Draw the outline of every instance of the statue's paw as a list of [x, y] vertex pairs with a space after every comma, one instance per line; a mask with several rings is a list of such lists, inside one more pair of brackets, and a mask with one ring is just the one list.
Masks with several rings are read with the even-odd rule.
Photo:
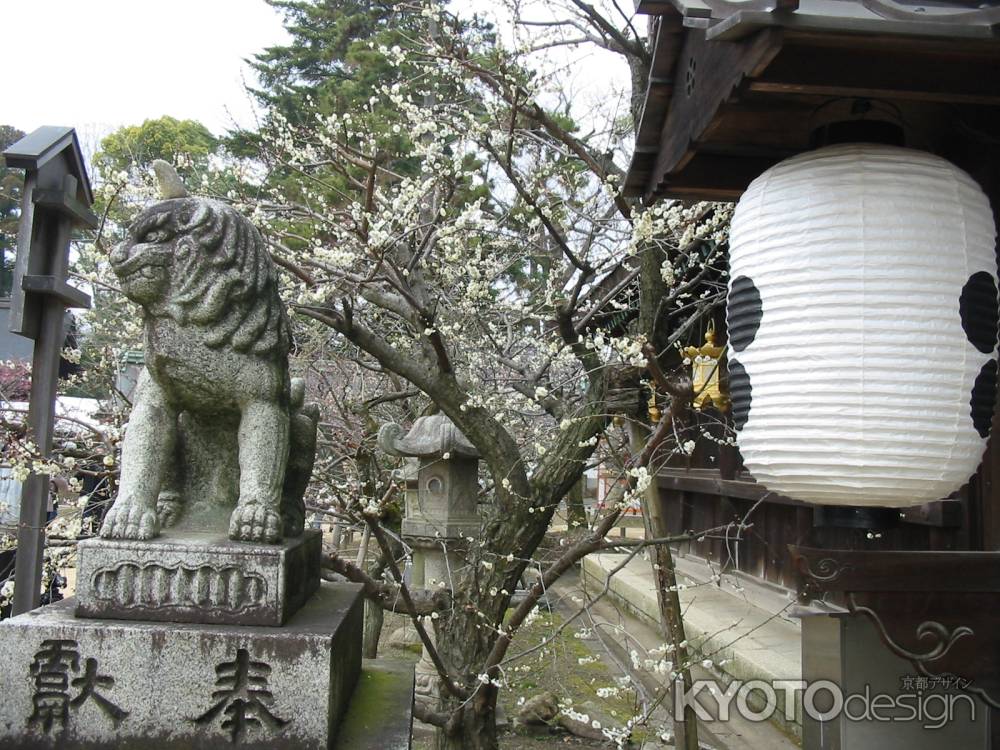
[[159, 532], [159, 526], [155, 510], [144, 508], [137, 503], [123, 502], [116, 502], [106, 515], [100, 533], [105, 538], [142, 540], [155, 538]]
[[274, 543], [281, 541], [281, 519], [278, 513], [258, 503], [239, 504], [231, 515], [229, 535], [232, 540]]
[[156, 511], [160, 528], [165, 528], [174, 525], [179, 519], [183, 508], [183, 504], [181, 498], [175, 494], [162, 494], [157, 498]]

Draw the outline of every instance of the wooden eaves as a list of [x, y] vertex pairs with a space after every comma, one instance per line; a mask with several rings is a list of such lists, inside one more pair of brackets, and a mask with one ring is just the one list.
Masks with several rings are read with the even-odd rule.
[[995, 2], [973, 9], [965, 2], [906, 4], [884, 0], [639, 0], [638, 11], [650, 15], [653, 60], [633, 158], [625, 182], [625, 193], [652, 202], [663, 198], [736, 200], [754, 177], [782, 159], [813, 147], [812, 135], [829, 104], [838, 100], [869, 100], [895, 111], [906, 132], [907, 144], [943, 154], [973, 172], [988, 191], [1000, 187], [995, 158], [985, 165], [969, 154], [1000, 136], [1000, 9]]

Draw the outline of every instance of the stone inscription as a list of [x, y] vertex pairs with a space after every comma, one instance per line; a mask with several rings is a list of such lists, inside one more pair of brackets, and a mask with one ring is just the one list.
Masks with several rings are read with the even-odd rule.
[[216, 689], [210, 698], [216, 702], [193, 722], [201, 726], [213, 724], [220, 715], [225, 717], [220, 726], [229, 732], [231, 741], [235, 744], [243, 740], [249, 728], [266, 726], [273, 730], [278, 730], [289, 724], [290, 720], [281, 719], [269, 710], [274, 698], [268, 684], [271, 667], [264, 662], [251, 660], [247, 649], [237, 649], [236, 659], [216, 666]]
[[150, 564], [123, 563], [117, 566], [97, 571], [92, 578], [94, 596], [100, 600], [112, 602], [120, 606], [134, 606], [154, 608], [211, 606], [233, 612], [263, 605], [267, 590], [267, 583], [260, 575], [246, 572], [235, 566], [219, 568], [208, 565], [193, 567]]
[[55, 727], [66, 728], [70, 719], [70, 709], [76, 709], [91, 699], [111, 721], [116, 728], [129, 714], [104, 694], [114, 687], [114, 678], [100, 674], [97, 659], [85, 658], [81, 674], [81, 659], [76, 641], [64, 639], [48, 639], [43, 641], [30, 666], [30, 672], [34, 682], [34, 692], [32, 698], [33, 710], [27, 721], [29, 726], [40, 726], [46, 734]]

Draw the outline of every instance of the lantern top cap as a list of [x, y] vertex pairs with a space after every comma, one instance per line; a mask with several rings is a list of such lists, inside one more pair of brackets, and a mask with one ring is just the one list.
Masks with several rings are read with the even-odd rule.
[[88, 205], [93, 202], [93, 193], [78, 139], [73, 128], [62, 126], [41, 126], [10, 146], [2, 153], [7, 167], [37, 172], [60, 154], [66, 153], [69, 171], [78, 180], [78, 190], [82, 191]]
[[461, 458], [479, 459], [480, 453], [446, 415], [440, 414], [417, 418], [408, 434], [404, 434], [404, 428], [397, 424], [391, 423], [381, 426], [378, 435], [378, 444], [380, 448], [391, 455], [426, 459]]
[[717, 360], [725, 350], [724, 346], [716, 345], [716, 335], [714, 321], [710, 321], [705, 334], [705, 344], [700, 347], [690, 346], [684, 348], [684, 353], [686, 357], [692, 358], [698, 356], [707, 356]]

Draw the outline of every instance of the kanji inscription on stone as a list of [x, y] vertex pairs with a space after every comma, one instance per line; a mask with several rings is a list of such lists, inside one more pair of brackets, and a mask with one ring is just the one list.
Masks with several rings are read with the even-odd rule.
[[70, 670], [77, 671], [79, 667], [79, 656], [76, 642], [71, 640], [53, 640], [44, 640], [40, 649], [35, 655], [30, 670], [35, 682], [35, 691], [32, 698], [33, 711], [28, 720], [29, 724], [40, 724], [46, 733], [57, 723], [61, 729], [67, 725], [69, 717], [69, 706]]
[[248, 728], [267, 726], [274, 730], [279, 730], [291, 722], [275, 715], [270, 709], [274, 699], [268, 684], [271, 667], [264, 662], [251, 660], [247, 649], [237, 649], [236, 659], [216, 666], [216, 689], [211, 696], [215, 703], [204, 713], [192, 721], [199, 725], [209, 725], [221, 715], [225, 716], [221, 724], [222, 728], [229, 731], [232, 743], [239, 743], [245, 736]]
[[[80, 672], [80, 656], [77, 641], [65, 639], [48, 639], [43, 641], [30, 666], [30, 673], [34, 680], [34, 692], [32, 698], [33, 710], [27, 721], [29, 725], [40, 725], [46, 734], [55, 727], [64, 728], [69, 724], [71, 708], [75, 710], [88, 700], [92, 700], [113, 723], [116, 728], [128, 714], [97, 689], [107, 691], [114, 687], [114, 678], [99, 673], [97, 659], [85, 658], [82, 675]], [[75, 689], [76, 695], [70, 695]]]
[[83, 676], [72, 680], [72, 686], [79, 689], [79, 694], [70, 701], [70, 705], [75, 708], [81, 705], [88, 699], [92, 699], [102, 711], [106, 715], [111, 719], [116, 728], [124, 718], [128, 716], [128, 712], [116, 705], [105, 696], [97, 691], [98, 688], [109, 689], [113, 687], [114, 681], [113, 677], [98, 674], [98, 660], [91, 658], [86, 658]]

